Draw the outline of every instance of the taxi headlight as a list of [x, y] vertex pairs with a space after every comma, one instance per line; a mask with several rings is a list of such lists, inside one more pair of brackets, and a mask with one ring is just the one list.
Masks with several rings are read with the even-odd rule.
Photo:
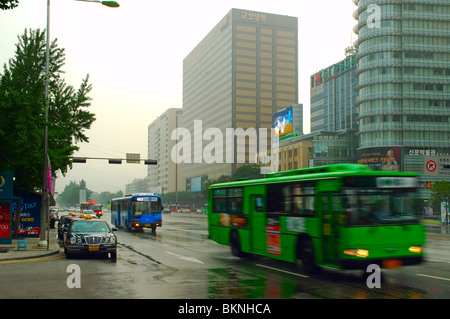
[[111, 237], [110, 239], [110, 243], [115, 244], [116, 242], [116, 238], [115, 237]]
[[71, 236], [70, 241], [71, 244], [75, 244], [77, 240], [77, 238], [76, 237], [72, 237]]

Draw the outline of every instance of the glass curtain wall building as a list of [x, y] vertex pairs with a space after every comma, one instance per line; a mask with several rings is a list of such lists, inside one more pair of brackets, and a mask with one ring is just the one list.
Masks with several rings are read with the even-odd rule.
[[[359, 21], [354, 30], [359, 37], [355, 44], [358, 51], [356, 58], [358, 82], [358, 95], [359, 131], [360, 137], [358, 155], [362, 162], [383, 169], [413, 171], [424, 174], [436, 172], [426, 168], [431, 159], [439, 166], [440, 156], [444, 158], [450, 154], [450, 1], [446, 0], [395, 1], [381, 0], [352, 0], [358, 7], [353, 16]], [[437, 178], [449, 178], [444, 170]], [[388, 168], [387, 163], [396, 163]]]
[[341, 61], [331, 66], [316, 73], [310, 77], [311, 97], [311, 132], [324, 131], [337, 131], [349, 129], [358, 129], [356, 102], [357, 95], [355, 89], [357, 85], [357, 78], [355, 75], [356, 66], [354, 53]]
[[[298, 102], [298, 22], [296, 17], [285, 16], [239, 9], [232, 9], [183, 60], [183, 125], [191, 134], [191, 146], [192, 156], [182, 163], [183, 183], [188, 191], [192, 190], [192, 182], [206, 176], [210, 179], [218, 178], [222, 175], [231, 175], [240, 164], [237, 157], [244, 158], [246, 163], [253, 161], [257, 152], [246, 140], [244, 149], [229, 144], [226, 129], [255, 129], [264, 128], [268, 129], [267, 140], [269, 146], [273, 112]], [[221, 135], [215, 130], [213, 135], [202, 135], [216, 128], [221, 131]]]

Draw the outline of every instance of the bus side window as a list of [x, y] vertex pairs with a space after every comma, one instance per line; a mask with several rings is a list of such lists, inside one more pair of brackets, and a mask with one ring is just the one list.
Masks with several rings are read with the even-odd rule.
[[263, 197], [260, 195], [254, 197], [255, 209], [256, 212], [262, 212], [263, 210]]

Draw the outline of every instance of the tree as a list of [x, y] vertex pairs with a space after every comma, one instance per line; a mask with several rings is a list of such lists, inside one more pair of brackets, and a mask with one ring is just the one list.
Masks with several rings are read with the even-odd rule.
[[222, 175], [216, 179], [208, 180], [203, 186], [201, 191], [203, 195], [206, 200], [208, 197], [208, 191], [209, 187], [213, 184], [235, 181], [242, 179], [257, 179], [265, 177], [260, 173], [260, 166], [255, 164], [254, 165], [250, 164], [245, 164], [247, 165], [243, 165], [236, 169], [235, 173], [232, 175]]
[[246, 164], [248, 165], [243, 165], [236, 169], [235, 173], [232, 176], [232, 180], [236, 181], [240, 179], [258, 179], [263, 178], [263, 176], [260, 171], [261, 166], [260, 166], [256, 164], [252, 165], [253, 164]]
[[450, 199], [450, 183], [446, 181], [440, 181], [434, 183], [430, 200], [431, 207], [432, 207], [434, 211], [439, 212], [440, 210], [440, 205], [441, 201], [449, 201]]
[[[44, 30], [25, 30], [23, 35], [18, 37], [19, 41], [17, 45], [14, 58], [9, 60], [9, 67], [5, 63], [3, 74], [0, 73], [0, 170], [14, 170], [15, 179], [14, 188], [18, 195], [42, 188], [43, 148], [43, 138], [45, 122], [45, 70], [46, 40]], [[50, 47], [49, 60], [48, 131], [48, 151], [52, 169], [54, 176], [58, 170], [64, 175], [72, 166], [70, 158], [77, 149], [76, 143], [89, 141], [84, 131], [90, 128], [95, 119], [95, 115], [86, 110], [90, 105], [91, 98], [87, 96], [93, 87], [88, 82], [88, 75], [83, 79], [79, 89], [75, 91], [73, 87], [67, 85], [62, 77], [64, 73], [62, 69], [65, 59], [64, 49], [58, 48], [57, 41], [53, 40]]]
[[0, 9], [3, 10], [7, 10], [12, 9], [18, 6], [19, 2], [18, 0], [0, 0]]
[[[80, 184], [75, 182], [76, 181], [72, 181], [67, 185], [65, 186], [64, 190], [57, 198], [57, 202], [62, 205], [69, 206], [77, 206], [79, 203], [79, 198]], [[86, 188], [86, 200], [90, 200], [93, 193], [94, 192]]]

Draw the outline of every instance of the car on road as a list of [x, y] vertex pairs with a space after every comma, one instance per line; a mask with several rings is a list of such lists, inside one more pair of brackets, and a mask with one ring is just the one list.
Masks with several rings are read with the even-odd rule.
[[85, 218], [85, 216], [90, 215], [92, 216], [90, 217], [96, 216], [97, 218], [101, 218], [97, 216], [93, 210], [88, 209], [86, 210], [82, 210], [80, 214], [80, 218]]
[[64, 241], [63, 239], [64, 251], [68, 260], [75, 254], [86, 254], [91, 255], [104, 254], [102, 255], [109, 254], [112, 262], [117, 262], [117, 236], [113, 233], [118, 229], [114, 227], [110, 227], [106, 221], [89, 219], [75, 219], [69, 225], [67, 230], [64, 234]]

